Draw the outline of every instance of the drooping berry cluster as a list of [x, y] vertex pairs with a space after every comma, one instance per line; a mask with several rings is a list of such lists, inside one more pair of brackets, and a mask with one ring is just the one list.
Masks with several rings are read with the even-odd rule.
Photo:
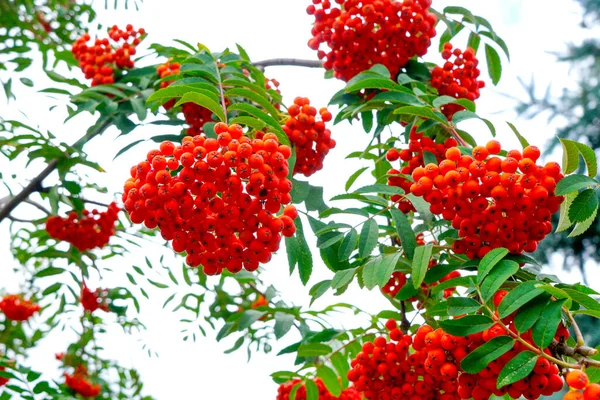
[[571, 390], [564, 395], [564, 400], [596, 400], [600, 399], [600, 384], [596, 383], [590, 383], [587, 374], [581, 370], [570, 370], [565, 377], [567, 383]]
[[293, 104], [288, 109], [289, 116], [282, 127], [296, 148], [296, 163], [294, 169], [294, 174], [301, 173], [308, 177], [323, 168], [323, 160], [330, 150], [335, 147], [336, 143], [331, 137], [331, 131], [325, 127], [325, 123], [331, 121], [332, 117], [331, 113], [325, 108], [319, 109], [320, 120], [317, 120], [317, 108], [310, 106], [309, 98], [296, 97]]
[[81, 251], [86, 251], [95, 248], [103, 248], [109, 241], [111, 236], [115, 235], [115, 223], [117, 220], [120, 209], [114, 202], [109, 205], [107, 210], [101, 212], [95, 209], [92, 211], [84, 210], [81, 216], [74, 212], [69, 213], [67, 218], [56, 216], [49, 217], [46, 222], [46, 230], [51, 237], [55, 239], [65, 241], [71, 244]]
[[[318, 51], [318, 59], [324, 59], [323, 67], [333, 71], [335, 77], [347, 81], [359, 73], [377, 64], [382, 64], [387, 67], [394, 78], [413, 56], [424, 56], [431, 43], [431, 39], [436, 35], [435, 26], [437, 19], [435, 15], [428, 11], [432, 0], [406, 0], [402, 1], [386, 0], [335, 0], [341, 8], [333, 7], [330, 0], [313, 0], [313, 4], [307, 8], [308, 14], [314, 16], [315, 22], [311, 32], [313, 37], [308, 42], [309, 47]], [[328, 51], [319, 50], [323, 43], [328, 47]]]
[[[313, 379], [317, 386], [319, 394], [318, 399], [321, 400], [360, 400], [363, 398], [355, 388], [350, 387], [342, 391], [341, 395], [339, 397], [335, 397], [329, 392], [320, 378]], [[283, 383], [279, 386], [276, 400], [290, 400], [290, 394], [294, 386], [300, 383], [301, 379], [297, 379]], [[295, 400], [307, 400], [305, 384], [301, 384], [296, 393]]]
[[[396, 270], [392, 275], [386, 284], [381, 290], [383, 293], [388, 295], [394, 299], [407, 282], [406, 274]], [[429, 289], [441, 283], [454, 278], [460, 277], [461, 275], [459, 271], [452, 271], [438, 281], [428, 284], [424, 282], [421, 285], [421, 290], [425, 293], [427, 293]], [[448, 298], [456, 291], [456, 287], [451, 287], [444, 289], [444, 298]], [[421, 232], [416, 238], [417, 245], [421, 246], [425, 244], [424, 236]], [[431, 259], [428, 266], [428, 270], [438, 265], [437, 260]], [[416, 301], [417, 297], [411, 297], [409, 301]]]
[[[480, 89], [485, 86], [485, 82], [477, 79], [480, 75], [480, 71], [477, 67], [479, 62], [475, 55], [475, 51], [472, 48], [468, 48], [463, 52], [459, 49], [452, 50], [452, 44], [445, 42], [442, 57], [446, 61], [443, 67], [436, 66], [431, 72], [432, 77], [431, 82], [432, 86], [438, 90], [439, 95], [445, 95], [459, 99], [463, 98], [473, 101], [480, 97]], [[448, 119], [452, 119], [452, 117], [455, 113], [465, 108], [457, 104], [448, 104], [441, 107], [441, 110]], [[451, 56], [454, 56], [454, 60], [450, 61]]]
[[115, 82], [115, 69], [121, 70], [134, 67], [134, 62], [130, 57], [136, 54], [136, 48], [146, 31], [142, 28], [136, 31], [131, 25], [127, 25], [126, 30], [121, 30], [117, 26], [113, 26], [108, 32], [109, 38], [100, 39], [96, 38], [93, 44], [87, 45], [91, 38], [88, 32], [76, 40], [72, 48], [72, 52], [75, 58], [79, 63], [80, 67], [84, 73], [86, 79], [92, 79], [92, 86], [104, 84], [111, 84]]
[[[288, 146], [280, 145], [275, 134], [265, 134], [262, 139], [251, 139], [243, 135], [243, 126], [218, 123], [214, 126], [219, 138], [213, 139], [202, 136], [184, 137], [181, 145], [176, 146], [170, 142], [163, 142], [158, 150], [149, 151], [146, 159], [131, 169], [131, 178], [126, 182], [123, 196], [124, 206], [134, 223], [144, 223], [149, 228], [159, 228], [164, 239], [172, 242], [174, 250], [178, 252], [187, 252], [186, 263], [193, 267], [202, 265], [205, 273], [211, 275], [218, 274], [225, 268], [234, 273], [244, 268], [250, 271], [256, 270], [260, 263], [269, 262], [272, 253], [278, 250], [282, 236], [292, 236], [295, 232], [294, 220], [297, 216], [297, 210], [290, 205], [292, 184], [288, 178], [288, 159], [292, 152]], [[276, 217], [283, 205], [283, 215]]]
[[96, 384], [92, 383], [89, 379], [87, 368], [83, 365], [78, 365], [73, 375], [64, 373], [65, 380], [65, 384], [72, 390], [77, 394], [83, 397], [88, 398], [94, 398], [100, 395], [101, 389], [100, 384]]
[[[385, 324], [389, 331], [389, 341], [383, 336], [379, 336], [372, 342], [364, 342], [362, 349], [351, 363], [351, 369], [348, 373], [348, 379], [353, 382], [357, 390], [362, 391], [364, 396], [367, 400], [383, 400], [409, 398], [413, 396], [424, 399], [442, 398], [450, 400], [459, 398], [457, 391], [458, 387], [457, 380], [458, 370], [454, 364], [443, 360], [430, 361], [426, 347], [422, 345], [424, 338], [418, 331], [414, 338], [410, 335], [402, 333], [394, 320], [390, 320]], [[431, 374], [434, 369], [438, 374]]]
[[107, 296], [108, 292], [99, 288], [94, 291], [91, 290], [84, 284], [82, 288], [80, 301], [85, 311], [92, 313], [99, 309], [108, 312]]
[[20, 322], [27, 321], [35, 313], [37, 312], [42, 308], [38, 305], [29, 300], [25, 300], [21, 295], [5, 295], [0, 302], [0, 309], [5, 315], [7, 319]]
[[[388, 161], [393, 162], [401, 159], [401, 165], [400, 170], [393, 168], [388, 171], [388, 185], [402, 188], [406, 193], [410, 192], [412, 181], [408, 178], [416, 168], [425, 166], [424, 157], [425, 152], [431, 153], [436, 159], [439, 164], [444, 157], [446, 150], [457, 145], [457, 141], [450, 137], [442, 143], [437, 143], [420, 132], [417, 132], [417, 127], [415, 126], [410, 130], [408, 148], [400, 150], [393, 148], [387, 152], [386, 157]], [[393, 195], [390, 200], [397, 204], [398, 209], [405, 213], [415, 210], [413, 204], [408, 200], [400, 195]]]
[[503, 160], [497, 156], [501, 149], [498, 141], [491, 141], [485, 146], [475, 146], [471, 156], [463, 155], [457, 147], [448, 149], [443, 160], [438, 164], [431, 163], [423, 167], [417, 167], [412, 173], [413, 183], [409, 189], [412, 194], [423, 197], [430, 205], [431, 212], [451, 221], [454, 228], [458, 230], [460, 239], [453, 243], [453, 250], [459, 254], [465, 254], [470, 258], [482, 257], [494, 248], [504, 247], [515, 254], [535, 251], [539, 242], [552, 231], [551, 216], [557, 212], [564, 198], [554, 194], [556, 186], [563, 176], [557, 163], [551, 162], [543, 166], [535, 164], [540, 156], [540, 150], [534, 146], [527, 147], [521, 152], [512, 149]]

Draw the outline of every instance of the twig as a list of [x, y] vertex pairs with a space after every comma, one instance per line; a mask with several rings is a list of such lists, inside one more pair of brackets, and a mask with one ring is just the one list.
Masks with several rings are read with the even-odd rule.
[[51, 215], [51, 212], [43, 206], [38, 203], [33, 201], [29, 199], [24, 199], [26, 200], [22, 201], [33, 206], [37, 208], [43, 212], [47, 215]]
[[[28, 199], [29, 195], [39, 190], [44, 179], [46, 178], [58, 167], [59, 159], [54, 159], [48, 163], [47, 167], [24, 188], [18, 194], [14, 196], [0, 208], [0, 222], [6, 218], [17, 206]], [[89, 131], [72, 146], [73, 147], [79, 150], [86, 143], [94, 137], [104, 132], [112, 123], [112, 118], [109, 117], [99, 125], [96, 129]]]
[[15, 217], [9, 215], [7, 218], [8, 219], [11, 221], [16, 222], [25, 223], [29, 223], [34, 224], [37, 222], [33, 220], [27, 220]]
[[324, 64], [320, 61], [316, 60], [309, 60], [290, 58], [276, 58], [272, 59], [269, 59], [251, 63], [257, 67], [282, 66], [294, 66], [310, 68], [322, 68]]
[[563, 312], [564, 310], [566, 314], [571, 323], [575, 333], [577, 341], [576, 347], [575, 349], [585, 346], [585, 341], [582, 333], [577, 323], [574, 318], [574, 317], [566, 307], [563, 307]]
[[219, 64], [215, 61], [217, 75], [220, 94], [221, 104], [224, 115], [224, 123], [228, 125], [227, 111], [227, 107], [225, 103], [225, 99], [222, 81], [221, 76], [221, 74], [219, 70]]

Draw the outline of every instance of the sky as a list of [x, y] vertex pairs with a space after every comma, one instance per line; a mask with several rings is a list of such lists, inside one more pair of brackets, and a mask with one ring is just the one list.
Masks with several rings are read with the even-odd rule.
[[[273, 352], [268, 355], [256, 353], [248, 363], [245, 351], [222, 354], [234, 341], [214, 342], [214, 331], [194, 342], [182, 340], [180, 318], [185, 316], [160, 309], [167, 293], [150, 287], [151, 300], [143, 303], [140, 319], [148, 329], [140, 334], [127, 335], [112, 327], [101, 341], [106, 349], [104, 355], [139, 370], [145, 383], [145, 393], [161, 400], [178, 399], [189, 400], [250, 398], [261, 399], [275, 398], [277, 387], [268, 375], [274, 371], [293, 369], [293, 357], [275, 355], [278, 350], [297, 340], [299, 335], [292, 333], [273, 345]], [[449, 5], [463, 6], [488, 19], [511, 49], [511, 63], [503, 57], [504, 74], [501, 83], [495, 88], [487, 78], [486, 87], [477, 103], [478, 113], [494, 122], [504, 148], [520, 148], [504, 121], [513, 121], [530, 142], [543, 146], [553, 137], [558, 121], [548, 124], [543, 115], [530, 121], [518, 119], [512, 110], [515, 104], [508, 96], [526, 98], [517, 78], [527, 81], [534, 77], [541, 94], [550, 83], [554, 96], [574, 84], [573, 73], [566, 65], [556, 63], [553, 53], [563, 51], [567, 42], [579, 42], [587, 34], [579, 28], [580, 10], [575, 2], [554, 0], [456, 0], [452, 1], [434, 0], [433, 5], [438, 11]], [[136, 27], [144, 27], [149, 34], [146, 43], [176, 44], [171, 39], [182, 39], [192, 43], [200, 42], [215, 51], [241, 44], [254, 60], [282, 57], [315, 59], [315, 54], [306, 45], [310, 32], [311, 19], [305, 12], [308, 1], [261, 0], [252, 2], [239, 0], [204, 1], [172, 0], [168, 2], [145, 0], [140, 6], [140, 11], [102, 10], [103, 1], [98, 1], [99, 21], [106, 25], [131, 23]], [[32, 66], [26, 75], [37, 83], [35, 89], [16, 86], [17, 100], [7, 105], [1, 97], [2, 116], [24, 119], [21, 109], [32, 124], [50, 130], [62, 140], [71, 143], [81, 136], [93, 118], [80, 116], [63, 125], [65, 110], [61, 106], [49, 112], [50, 106], [62, 102], [35, 91], [53, 85]], [[114, 154], [121, 148], [137, 139], [172, 132], [169, 128], [146, 125], [121, 138], [113, 128], [86, 146], [91, 159], [99, 162], [108, 172], [91, 177], [109, 188], [109, 193], [119, 192], [131, 166], [142, 159], [154, 143], [144, 143], [113, 161]], [[311, 178], [312, 185], [323, 186], [326, 200], [344, 191], [344, 184], [349, 174], [361, 166], [360, 162], [345, 159], [346, 154], [367, 144], [369, 137], [358, 127], [343, 123], [331, 129], [338, 145], [327, 157], [324, 169]], [[285, 103], [290, 103], [295, 96], [308, 96], [314, 106], [323, 107], [335, 92], [343, 87], [343, 82], [323, 79], [323, 71], [294, 67], [269, 67], [266, 75], [280, 81]], [[266, 283], [275, 285], [288, 303], [309, 306], [308, 287], [333, 275], [317, 258], [314, 273], [306, 289], [296, 275], [289, 277], [285, 252], [281, 251], [264, 269], [261, 277]], [[146, 246], [127, 257], [110, 259], [104, 265], [116, 272], [103, 275], [102, 287], [128, 285], [123, 271], [131, 271], [131, 265], [143, 266], [145, 254], [156, 264], [161, 253], [168, 254], [165, 263], [178, 266], [181, 260], [157, 247]], [[29, 365], [56, 379], [54, 354], [64, 350], [75, 335], [69, 329], [53, 334], [32, 352]], [[334, 302], [349, 301], [375, 314], [386, 307], [386, 302], [378, 292], [361, 291], [355, 284], [339, 299], [327, 294], [315, 302], [314, 307], [323, 307]], [[18, 275], [10, 271], [16, 264], [11, 259], [8, 243], [8, 224], [4, 222], [0, 228], [0, 286], [12, 292], [19, 289]], [[482, 143], [492, 138], [484, 124], [474, 122], [464, 126]], [[39, 163], [33, 163], [19, 177], [32, 178], [44, 167]], [[362, 322], [344, 315], [337, 323], [341, 326], [355, 326]], [[560, 272], [566, 282], [581, 282], [581, 275]], [[34, 211], [23, 205], [13, 215], [27, 217]], [[148, 358], [143, 343], [160, 356]], [[459, 36], [454, 43], [464, 47], [467, 37]], [[8, 171], [8, 164], [1, 159], [0, 170]], [[72, 321], [76, 312], [65, 316], [65, 321]], [[434, 56], [426, 56], [427, 61], [440, 61]], [[558, 272], [550, 265], [545, 272]], [[108, 202], [113, 198], [108, 195], [101, 200]], [[6, 194], [0, 187], [0, 198]], [[94, 284], [100, 284], [96, 276]]]

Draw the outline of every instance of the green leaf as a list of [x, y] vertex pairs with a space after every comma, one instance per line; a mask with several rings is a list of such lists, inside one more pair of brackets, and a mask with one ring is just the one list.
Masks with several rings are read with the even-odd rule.
[[395, 207], [390, 209], [390, 213], [394, 222], [396, 230], [401, 242], [402, 247], [408, 259], [412, 260], [414, 256], [415, 250], [417, 246], [416, 237], [415, 233], [412, 228], [412, 227], [405, 214], [403, 213]]
[[575, 222], [582, 222], [588, 219], [597, 209], [599, 205], [599, 200], [594, 189], [586, 189], [577, 195], [570, 207], [568, 212], [569, 220]]
[[579, 166], [579, 148], [575, 142], [567, 139], [559, 138], [559, 140], [563, 147], [563, 154], [562, 165], [563, 173], [566, 175], [570, 174], [576, 171]]
[[141, 121], [142, 121], [146, 118], [147, 114], [147, 110], [143, 100], [139, 97], [135, 97], [130, 100], [131, 105], [133, 110], [136, 114], [137, 118]]
[[455, 297], [451, 297], [447, 299], [448, 311], [448, 315], [453, 316], [459, 316], [465, 314], [473, 313], [479, 310], [483, 306], [478, 302], [471, 298]]
[[540, 283], [535, 281], [527, 281], [513, 288], [503, 299], [498, 307], [498, 311], [501, 318], [505, 318], [536, 297], [545, 292], [542, 289], [535, 287]]
[[439, 321], [441, 328], [448, 334], [456, 336], [465, 336], [481, 332], [491, 327], [495, 323], [492, 319], [483, 315], [469, 315], [458, 319]]
[[498, 336], [485, 343], [468, 354], [461, 362], [461, 367], [466, 373], [473, 374], [477, 374], [488, 366], [489, 363], [495, 360], [513, 348], [515, 342], [516, 341], [509, 336]]
[[357, 245], [358, 233], [355, 228], [351, 228], [346, 234], [338, 250], [338, 259], [341, 261], [347, 260], [355, 249]]
[[35, 277], [41, 278], [39, 277], [45, 277], [57, 275], [61, 274], [65, 271], [63, 268], [53, 267], [49, 267], [47, 268], [42, 270], [36, 273]]
[[333, 351], [331, 347], [327, 345], [320, 343], [310, 343], [308, 344], [301, 344], [298, 350], [298, 356], [303, 357], [316, 357], [326, 355]]
[[588, 295], [579, 291], [572, 289], [566, 288], [562, 288], [574, 301], [588, 309], [592, 310], [596, 310], [600, 311], [600, 303]]
[[333, 366], [339, 375], [341, 379], [343, 387], [348, 387], [348, 382], [347, 375], [350, 369], [350, 367], [347, 358], [339, 352], [331, 356], [330, 360]]
[[250, 104], [244, 103], [235, 103], [228, 107], [228, 111], [241, 111], [246, 113], [264, 122], [272, 129], [269, 130], [276, 135], [280, 143], [286, 145], [290, 145], [289, 139], [281, 127], [277, 120], [272, 117], [258, 108]]
[[337, 231], [335, 232], [327, 232], [324, 234], [319, 236], [317, 242], [317, 248], [322, 249], [329, 247], [337, 243], [344, 238], [344, 233], [342, 232]]
[[287, 382], [299, 377], [299, 376], [296, 372], [288, 371], [279, 371], [275, 372], [270, 375], [275, 382], [279, 384]]
[[360, 80], [354, 83], [351, 80], [344, 90], [347, 94], [348, 93], [359, 91], [365, 89], [379, 89], [396, 90], [401, 90], [402, 87], [390, 79], [382, 78], [377, 78], [368, 78]]
[[312, 253], [305, 238], [302, 224], [300, 218], [295, 219], [296, 231], [296, 235], [298, 245], [297, 252], [297, 256], [299, 271], [300, 278], [303, 285], [306, 285], [308, 282], [312, 273], [313, 267], [313, 262]]
[[562, 311], [563, 306], [567, 300], [565, 298], [551, 302], [546, 306], [539, 319], [532, 328], [532, 336], [535, 344], [544, 349], [550, 345], [556, 333], [558, 326], [561, 321]]
[[467, 46], [468, 47], [472, 48], [476, 53], [479, 48], [480, 42], [481, 42], [481, 38], [478, 34], [471, 32], [469, 35]]
[[242, 316], [238, 319], [238, 329], [236, 330], [242, 331], [248, 328], [255, 322], [259, 320], [262, 316], [267, 313], [264, 311], [260, 311], [251, 309], [243, 312]]
[[383, 255], [370, 260], [364, 267], [362, 275], [364, 284], [367, 289], [371, 290], [376, 286], [383, 287], [389, 280], [401, 255], [400, 251], [395, 253]]
[[448, 120], [441, 113], [435, 112], [428, 106], [421, 106], [423, 107], [415, 106], [404, 106], [406, 107], [401, 107], [394, 110], [394, 114], [407, 115], [415, 116], [433, 120], [445, 125], [449, 124]]
[[294, 323], [295, 318], [294, 315], [286, 313], [277, 312], [275, 315], [275, 324], [274, 329], [275, 337], [278, 339], [282, 338], [285, 334], [289, 332]]
[[486, 254], [483, 258], [479, 264], [477, 277], [477, 281], [480, 285], [484, 279], [490, 272], [494, 266], [502, 260], [510, 252], [504, 248], [495, 248]]
[[34, 84], [32, 80], [28, 78], [22, 77], [21, 76], [20, 80], [22, 84], [28, 87], [33, 87]]
[[118, 157], [136, 145], [145, 141], [144, 139], [140, 139], [133, 142], [124, 147], [114, 156], [113, 161]]
[[[464, 110], [458, 112], [453, 116], [452, 121], [455, 125], [465, 120], [472, 119], [478, 119], [485, 123], [493, 137], [497, 136], [496, 135], [496, 129], [492, 123], [492, 122], [487, 119], [481, 117], [475, 113], [468, 110]], [[460, 133], [461, 137], [469, 142], [475, 142], [473, 138], [465, 131], [457, 130]], [[455, 103], [459, 103], [458, 99]]]
[[538, 355], [528, 350], [525, 350], [516, 355], [515, 357], [506, 364], [498, 376], [497, 381], [497, 388], [501, 388], [521, 380], [530, 375], [534, 368], [538, 359]]
[[316, 384], [313, 380], [309, 379], [305, 381], [306, 395], [306, 400], [319, 400], [319, 391]]
[[352, 185], [361, 174], [368, 169], [368, 167], [364, 167], [360, 169], [353, 173], [347, 181], [345, 186], [345, 190], [348, 191]]
[[347, 269], [345, 270], [337, 271], [334, 276], [331, 282], [331, 289], [337, 289], [343, 287], [352, 281], [354, 274], [356, 270], [354, 269]]
[[211, 98], [204, 94], [199, 93], [195, 92], [188, 92], [182, 96], [180, 100], [174, 105], [177, 106], [190, 102], [201, 106], [209, 110], [215, 114], [222, 122], [226, 120], [225, 114], [220, 104], [216, 102]]
[[565, 200], [563, 202], [560, 207], [559, 221], [557, 226], [556, 233], [562, 232], [568, 229], [573, 223], [568, 217], [568, 213], [573, 200], [577, 197], [578, 193], [576, 192], [571, 192], [565, 196]]
[[528, 146], [529, 146], [529, 144], [527, 140], [525, 138], [512, 123], [511, 123], [507, 121], [506, 122], [513, 132], [519, 141], [522, 147], [524, 148]]
[[588, 146], [583, 143], [579, 142], [575, 142], [577, 146], [579, 151], [583, 157], [585, 163], [588, 169], [588, 176], [593, 177], [597, 175], [598, 171], [598, 167], [596, 154], [594, 150]]
[[324, 365], [322, 365], [317, 368], [317, 375], [323, 382], [328, 391], [335, 397], [341, 396], [342, 388], [340, 382], [336, 373], [330, 368]]
[[391, 186], [384, 184], [374, 184], [372, 185], [364, 186], [354, 191], [353, 193], [357, 194], [372, 193], [392, 195], [397, 194], [402, 194], [405, 192], [400, 188]]
[[502, 71], [502, 67], [500, 57], [496, 50], [492, 47], [486, 43], [485, 47], [485, 51], [488, 70], [489, 75], [494, 85], [498, 84], [501, 77]]
[[317, 283], [318, 284], [313, 285], [309, 291], [309, 295], [311, 296], [310, 306], [317, 299], [327, 292], [331, 285], [331, 280], [326, 280], [322, 281]]
[[366, 220], [361, 229], [359, 240], [359, 254], [360, 258], [367, 258], [372, 252], [375, 248], [377, 244], [378, 240], [379, 229], [377, 223], [373, 218], [368, 218], [370, 219]]
[[425, 245], [416, 247], [413, 258], [411, 272], [412, 270], [412, 278], [413, 286], [416, 288], [420, 287], [424, 279], [428, 269], [433, 249], [433, 244], [427, 244]]
[[570, 238], [575, 237], [580, 235], [587, 231], [589, 229], [596, 218], [598, 211], [597, 207], [596, 209], [590, 217], [584, 221], [577, 223], [575, 227], [572, 232], [567, 236]]
[[591, 178], [584, 175], [580, 175], [576, 174], [567, 176], [560, 180], [557, 185], [555, 191], [555, 195], [560, 196], [565, 195], [573, 192], [577, 192], [582, 189], [597, 186], [598, 182]]
[[225, 94], [226, 97], [232, 96], [233, 97], [243, 97], [254, 102], [262, 107], [271, 114], [274, 118], [278, 118], [279, 114], [278, 110], [274, 107], [268, 99], [264, 97], [259, 94], [247, 89], [241, 88], [234, 88], [226, 91]]
[[491, 271], [480, 286], [482, 296], [484, 301], [486, 302], [492, 298], [496, 292], [508, 279], [519, 271], [519, 264], [513, 261], [507, 260], [501, 260]]
[[518, 309], [514, 319], [514, 325], [518, 332], [523, 333], [532, 328], [539, 318], [542, 312], [552, 297], [546, 294], [536, 297]]
[[154, 286], [158, 288], [164, 289], [169, 287], [168, 285], [161, 283], [148, 279], [148, 282]]
[[45, 289], [42, 293], [43, 296], [47, 296], [48, 295], [56, 292], [61, 288], [62, 284], [61, 282], [57, 282], [50, 286]]

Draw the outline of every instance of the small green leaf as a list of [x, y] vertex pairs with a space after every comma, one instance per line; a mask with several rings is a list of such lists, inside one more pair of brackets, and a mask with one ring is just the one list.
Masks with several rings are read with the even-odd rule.
[[275, 315], [275, 324], [274, 329], [275, 337], [278, 339], [282, 338], [285, 334], [289, 332], [294, 323], [295, 318], [292, 314], [277, 312]]
[[563, 154], [562, 165], [563, 173], [566, 175], [570, 174], [576, 171], [579, 166], [579, 148], [575, 142], [567, 139], [559, 138], [559, 140], [563, 147]]
[[404, 106], [394, 110], [394, 114], [407, 115], [420, 117], [435, 121], [445, 125], [449, 124], [448, 120], [442, 114], [438, 112], [434, 112], [429, 106]]
[[347, 181], [345, 186], [345, 190], [348, 191], [352, 185], [361, 174], [369, 168], [367, 167], [363, 167], [352, 174]]
[[497, 383], [497, 388], [501, 388], [521, 380], [530, 375], [534, 368], [538, 359], [538, 355], [528, 350], [526, 350], [518, 354], [506, 364], [498, 376]]
[[334, 276], [331, 282], [331, 288], [334, 289], [338, 289], [344, 286], [350, 282], [353, 278], [354, 277], [355, 269], [349, 269], [345, 270], [337, 271]]
[[428, 244], [416, 247], [412, 264], [412, 278], [413, 286], [416, 288], [420, 287], [424, 279], [428, 269], [432, 253], [433, 248], [433, 244]]
[[485, 47], [486, 59], [488, 68], [488, 72], [491, 79], [494, 85], [498, 84], [502, 74], [502, 67], [500, 57], [496, 50], [492, 47], [486, 43]]
[[518, 130], [513, 124], [507, 121], [508, 122], [506, 122], [513, 132], [519, 141], [522, 147], [525, 148], [530, 145], [529, 144], [528, 142], [525, 138]]
[[359, 240], [359, 256], [364, 259], [368, 257], [376, 247], [378, 240], [379, 229], [377, 223], [373, 218], [369, 218], [362, 226], [360, 235]]
[[518, 332], [523, 333], [532, 328], [539, 318], [542, 312], [552, 297], [546, 294], [536, 297], [518, 309], [514, 319], [514, 325]]
[[65, 271], [63, 268], [53, 267], [49, 267], [40, 271], [35, 274], [35, 277], [46, 277], [61, 274]]
[[588, 219], [597, 209], [599, 205], [598, 197], [594, 189], [586, 189], [577, 195], [569, 209], [568, 216], [570, 221], [577, 222], [582, 222]]
[[336, 373], [330, 368], [324, 365], [322, 365], [317, 368], [317, 375], [323, 382], [328, 391], [335, 397], [341, 396], [342, 388], [340, 382]]
[[308, 282], [312, 273], [313, 267], [313, 262], [312, 253], [305, 238], [302, 224], [300, 219], [298, 217], [295, 221], [296, 229], [296, 236], [298, 245], [297, 252], [297, 257], [300, 277], [303, 284], [305, 286]]
[[584, 233], [589, 229], [596, 218], [598, 212], [598, 208], [596, 208], [596, 209], [589, 218], [579, 223], [577, 223], [573, 230], [568, 236], [570, 238], [578, 236]]
[[576, 192], [572, 192], [566, 195], [565, 194], [565, 199], [561, 205], [560, 208], [559, 220], [558, 225], [556, 229], [556, 233], [562, 232], [568, 229], [574, 223], [568, 218], [568, 213], [573, 200], [577, 197], [578, 193]]
[[408, 259], [412, 260], [414, 256], [415, 250], [417, 246], [416, 237], [411, 225], [404, 213], [394, 207], [390, 209], [390, 213], [394, 222], [396, 230], [401, 242], [402, 247], [405, 252]]
[[350, 367], [347, 358], [338, 352], [331, 356], [330, 360], [333, 366], [339, 375], [341, 379], [343, 387], [348, 387], [348, 382], [347, 375], [350, 369]]
[[439, 321], [441, 328], [447, 333], [456, 336], [465, 336], [481, 332], [491, 327], [495, 323], [492, 319], [483, 315], [467, 315], [467, 316], [457, 319]]
[[319, 391], [316, 384], [313, 380], [309, 379], [305, 381], [306, 393], [306, 400], [319, 400]]
[[309, 291], [309, 294], [311, 297], [310, 305], [311, 304], [320, 297], [327, 292], [331, 285], [331, 280], [324, 280], [313, 285]]
[[495, 248], [486, 254], [483, 258], [479, 264], [477, 277], [477, 281], [480, 285], [484, 279], [490, 272], [494, 266], [502, 260], [510, 252], [504, 248]]
[[395, 268], [396, 264], [401, 256], [400, 251], [392, 254], [388, 254], [371, 259], [365, 266], [362, 274], [364, 286], [371, 291], [375, 286], [383, 287], [389, 280]]
[[447, 301], [448, 315], [453, 316], [459, 316], [465, 314], [473, 313], [477, 311], [482, 307], [480, 303], [475, 300], [471, 298], [455, 297], [450, 297]]
[[577, 192], [582, 189], [597, 186], [598, 182], [591, 178], [584, 175], [576, 175], [567, 176], [560, 180], [556, 186], [555, 193], [558, 197], [559, 196], [565, 195], [573, 192]]
[[585, 144], [580, 142], [575, 142], [581, 155], [582, 155], [585, 163], [588, 169], [588, 177], [596, 177], [598, 171], [598, 167], [596, 154], [594, 150]]
[[515, 340], [508, 336], [498, 336], [485, 343], [468, 354], [461, 362], [461, 366], [464, 371], [470, 374], [477, 374], [488, 366], [489, 363], [495, 360], [513, 348]]
[[539, 319], [532, 328], [532, 336], [535, 343], [539, 346], [544, 349], [550, 345], [556, 333], [558, 326], [561, 321], [562, 311], [563, 306], [567, 300], [565, 299], [561, 299], [552, 302], [546, 306]]
[[498, 311], [501, 318], [505, 318], [536, 297], [545, 292], [542, 289], [535, 287], [540, 283], [535, 281], [527, 281], [513, 288], [503, 299], [498, 307]]
[[174, 105], [177, 106], [190, 102], [201, 106], [209, 110], [215, 114], [222, 122], [226, 120], [225, 114], [220, 104], [216, 102], [211, 98], [204, 94], [199, 93], [195, 92], [188, 92], [182, 96], [180, 100]]
[[260, 311], [251, 309], [243, 312], [242, 316], [238, 319], [238, 326], [237, 330], [242, 331], [248, 328], [255, 322], [259, 320], [262, 316], [267, 313], [264, 311]]
[[326, 355], [333, 351], [331, 347], [327, 345], [320, 343], [310, 343], [308, 344], [301, 344], [298, 350], [298, 355], [301, 357], [316, 357]]
[[480, 286], [482, 296], [484, 301], [486, 302], [492, 298], [496, 292], [508, 279], [519, 271], [519, 264], [513, 261], [507, 260], [501, 260], [491, 271]]
[[351, 228], [346, 234], [338, 250], [338, 259], [341, 261], [347, 260], [355, 249], [357, 245], [358, 233], [355, 228]]

